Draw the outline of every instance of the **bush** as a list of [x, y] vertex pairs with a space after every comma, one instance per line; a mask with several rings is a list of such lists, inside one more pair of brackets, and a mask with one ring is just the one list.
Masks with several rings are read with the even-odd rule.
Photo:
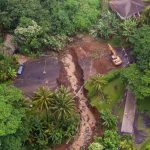
[[30, 140], [27, 140], [28, 144], [32, 143], [31, 147], [33, 148], [40, 149], [47, 147], [48, 145], [53, 146], [57, 144], [62, 144], [63, 142], [70, 141], [75, 134], [79, 123], [79, 117], [75, 109], [75, 105], [69, 90], [63, 86], [60, 87], [60, 88], [55, 91], [52, 91], [49, 89], [42, 87], [36, 92], [34, 97], [33, 98], [33, 106], [30, 112], [29, 118], [30, 130], [30, 134], [29, 136]]
[[101, 118], [103, 122], [104, 123], [102, 123], [105, 128], [108, 129], [112, 129], [116, 128], [117, 122], [117, 120], [115, 116], [109, 111], [104, 111], [106, 112], [101, 112]]
[[110, 38], [112, 35], [116, 35], [118, 32], [120, 28], [120, 23], [115, 14], [114, 14], [109, 11], [108, 11], [104, 13], [103, 13], [94, 28], [91, 32], [92, 35], [93, 33], [93, 35], [98, 37], [98, 36], [102, 37], [106, 39]]
[[122, 31], [122, 37], [123, 35], [126, 39], [126, 41], [130, 41], [129, 40], [131, 36], [131, 35], [135, 33], [137, 27], [137, 23], [136, 20], [132, 19], [128, 19], [126, 20], [121, 23]]
[[136, 61], [136, 62], [139, 68], [142, 70], [148, 69], [149, 71], [150, 59], [150, 35], [149, 37], [150, 33], [150, 26], [146, 25], [143, 25], [143, 26], [137, 29], [136, 30], [134, 34], [132, 35], [131, 36], [129, 40], [133, 45], [133, 50], [134, 48], [133, 53], [135, 57]]
[[0, 55], [0, 82], [2, 82], [6, 81], [10, 79], [14, 79], [16, 76], [16, 72], [17, 66], [18, 66], [15, 58], [13, 57], [5, 57], [2, 55]]
[[100, 144], [102, 149], [102, 145], [104, 150], [117, 150], [119, 147], [120, 142], [120, 138], [119, 134], [115, 131], [111, 130], [106, 130], [104, 133], [103, 137], [95, 137], [94, 143], [96, 143], [96, 145], [94, 144], [91, 145], [93, 146], [89, 145], [94, 149], [89, 149], [92, 150], [98, 150], [93, 148], [94, 147], [98, 148], [96, 147], [99, 143]]
[[127, 135], [123, 135], [121, 138], [120, 145], [121, 150], [135, 150], [134, 145], [133, 147], [133, 142], [132, 137]]
[[110, 82], [120, 77], [120, 75], [121, 69], [116, 69], [118, 70], [114, 70], [110, 72], [104, 76], [105, 80], [107, 80], [107, 82]]
[[26, 53], [30, 53], [30, 50], [35, 51], [35, 52], [39, 50], [40, 49], [42, 45], [40, 35], [41, 37], [42, 32], [42, 28], [33, 20], [29, 19], [31, 18], [22, 17], [20, 20], [20, 23], [15, 30], [15, 34], [16, 40], [20, 47], [22, 52]]
[[25, 107], [24, 109], [22, 98], [23, 100], [23, 96], [21, 92], [21, 91], [10, 85], [2, 84], [0, 86], [0, 111], [1, 109], [0, 118], [0, 149], [3, 150], [21, 150], [23, 147], [23, 143], [25, 140], [28, 133], [28, 128], [27, 124], [24, 124], [24, 120], [26, 116], [25, 111]]
[[[57, 37], [68, 36], [73, 35], [79, 31], [83, 32], [88, 31], [93, 24], [95, 24], [99, 15], [99, 0], [83, 0], [85, 1], [77, 0], [64, 0], [66, 1], [46, 0], [43, 1], [39, 0], [27, 0], [20, 3], [20, 0], [12, 0], [14, 1], [8, 0], [7, 2], [3, 0], [0, 3], [1, 17], [0, 24], [0, 28], [3, 32], [6, 30], [13, 31], [15, 28], [15, 33], [18, 38], [17, 39], [18, 44], [22, 47], [22, 51], [27, 54], [31, 49], [35, 52], [48, 46], [55, 49], [62, 47], [65, 41], [63, 41]], [[46, 39], [50, 45], [46, 45], [43, 41], [45, 36], [49, 36]], [[41, 36], [40, 31], [42, 31], [42, 35]]]
[[103, 150], [105, 148], [99, 143], [94, 143], [90, 144], [90, 146], [88, 148], [88, 150]]
[[102, 139], [104, 140], [102, 140], [103, 142], [104, 148], [110, 150], [117, 150], [119, 148], [120, 138], [119, 134], [115, 131], [107, 130], [104, 132], [104, 135]]

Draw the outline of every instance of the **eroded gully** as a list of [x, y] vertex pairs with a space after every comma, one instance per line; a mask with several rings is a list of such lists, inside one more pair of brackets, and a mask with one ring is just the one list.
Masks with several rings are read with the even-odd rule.
[[85, 149], [93, 137], [94, 130], [96, 126], [96, 120], [91, 110], [88, 106], [88, 102], [86, 97], [84, 93], [83, 82], [84, 84], [83, 77], [83, 73], [81, 67], [79, 66], [77, 57], [75, 52], [73, 51], [75, 50], [70, 50], [61, 58], [62, 70], [63, 80], [68, 81], [69, 85], [74, 96], [76, 96], [77, 106], [78, 110], [80, 114], [80, 125], [79, 130], [74, 140], [69, 149], [72, 150], [76, 150]]

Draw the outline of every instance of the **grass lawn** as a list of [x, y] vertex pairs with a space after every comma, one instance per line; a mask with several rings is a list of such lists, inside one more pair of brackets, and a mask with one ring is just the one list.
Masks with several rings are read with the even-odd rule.
[[[119, 79], [116, 79], [110, 82], [104, 89], [104, 93], [108, 96], [109, 100], [107, 101], [102, 101], [100, 97], [96, 95], [94, 96], [90, 96], [91, 95], [93, 94], [89, 94], [89, 99], [90, 97], [90, 103], [91, 105], [96, 107], [99, 112], [103, 111], [101, 110], [105, 110], [107, 109], [112, 110], [112, 109], [116, 103], [118, 103], [121, 99], [124, 93], [125, 87], [125, 86], [122, 81], [122, 80], [118, 78]], [[91, 93], [91, 88], [89, 87], [85, 87], [88, 89], [89, 93]]]
[[140, 130], [146, 133], [147, 137], [144, 142], [143, 142], [140, 144], [136, 145], [137, 149], [140, 150], [146, 150], [146, 147], [149, 143], [150, 145], [150, 128], [144, 126], [143, 120], [143, 116], [141, 115], [139, 115], [138, 118], [137, 126], [138, 130]]
[[140, 113], [141, 112], [146, 112], [150, 117], [150, 100], [149, 99], [145, 99], [145, 100], [138, 101], [137, 103], [137, 107]]
[[138, 150], [150, 150], [150, 138], [148, 138], [142, 145], [140, 149]]
[[126, 39], [123, 39], [119, 36], [115, 36], [113, 37], [109, 40], [106, 42], [110, 43], [113, 47], [121, 47], [128, 48], [129, 46], [129, 44], [124, 40]]
[[[150, 128], [148, 128], [144, 126], [143, 125], [143, 118], [141, 114], [138, 118], [138, 130], [141, 130], [147, 134], [147, 137], [144, 142], [138, 145], [137, 148], [139, 150], [146, 150], [147, 145], [150, 144]], [[145, 112], [146, 112], [147, 115], [150, 116], [150, 108], [149, 110], [150, 106], [150, 102], [149, 99], [145, 99], [145, 100], [138, 101], [137, 103], [137, 107], [138, 111], [142, 113]], [[150, 150], [150, 146], [149, 149], [147, 150]]]

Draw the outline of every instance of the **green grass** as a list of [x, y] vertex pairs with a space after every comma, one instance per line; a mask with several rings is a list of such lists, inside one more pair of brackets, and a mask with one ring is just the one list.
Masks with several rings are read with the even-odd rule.
[[114, 47], [121, 47], [122, 46], [121, 37], [117, 36], [114, 37], [107, 42], [109, 43]]
[[126, 42], [124, 38], [123, 40], [121, 36], [114, 36], [114, 38], [113, 36], [110, 40], [106, 41], [114, 47], [121, 47], [128, 48], [129, 46], [128, 42]]
[[139, 100], [137, 103], [137, 107], [140, 113], [141, 112], [146, 112], [150, 117], [150, 100], [148, 99], [144, 99], [146, 100]]
[[[146, 150], [146, 146], [149, 144], [150, 144], [150, 128], [145, 127], [143, 124], [143, 118], [141, 114], [138, 118], [138, 130], [141, 130], [146, 133], [147, 137], [144, 142], [138, 145], [137, 144], [137, 149], [140, 150]], [[142, 113], [145, 112], [146, 112], [146, 114], [150, 116], [150, 103], [149, 99], [144, 99], [146, 100], [138, 100], [137, 103], [137, 107], [138, 111]], [[150, 148], [148, 149], [147, 150], [150, 150]]]
[[150, 128], [145, 127], [143, 121], [143, 117], [144, 116], [140, 115], [138, 117], [137, 127], [139, 131], [140, 130], [146, 133], [147, 137], [144, 142], [140, 143], [142, 144], [137, 144], [136, 147], [138, 150], [146, 150], [146, 147], [149, 143], [150, 145]]
[[139, 150], [150, 150], [150, 146], [147, 148], [148, 145], [150, 145], [150, 138], [148, 139], [144, 142]]
[[[120, 102], [119, 101], [122, 97], [124, 92], [125, 86], [122, 81], [121, 79], [116, 79], [112, 81], [104, 88], [104, 93], [107, 95], [109, 100], [107, 101], [102, 101], [100, 97], [96, 95], [95, 96], [91, 96], [89, 97], [90, 99], [90, 103], [93, 107], [95, 106], [100, 113], [102, 110], [106, 110], [107, 109], [112, 110], [112, 109], [116, 103]], [[88, 95], [93, 95], [90, 92], [92, 91], [90, 87], [87, 87], [88, 90], [90, 94]]]

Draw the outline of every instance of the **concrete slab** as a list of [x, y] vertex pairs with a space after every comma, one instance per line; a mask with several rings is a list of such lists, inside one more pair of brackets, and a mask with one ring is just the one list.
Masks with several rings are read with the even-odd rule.
[[122, 123], [121, 132], [126, 133], [133, 134], [134, 130], [133, 129], [133, 125], [135, 116], [136, 104], [135, 97], [133, 93], [129, 90], [127, 90], [126, 99], [125, 107], [124, 112], [123, 119]]

